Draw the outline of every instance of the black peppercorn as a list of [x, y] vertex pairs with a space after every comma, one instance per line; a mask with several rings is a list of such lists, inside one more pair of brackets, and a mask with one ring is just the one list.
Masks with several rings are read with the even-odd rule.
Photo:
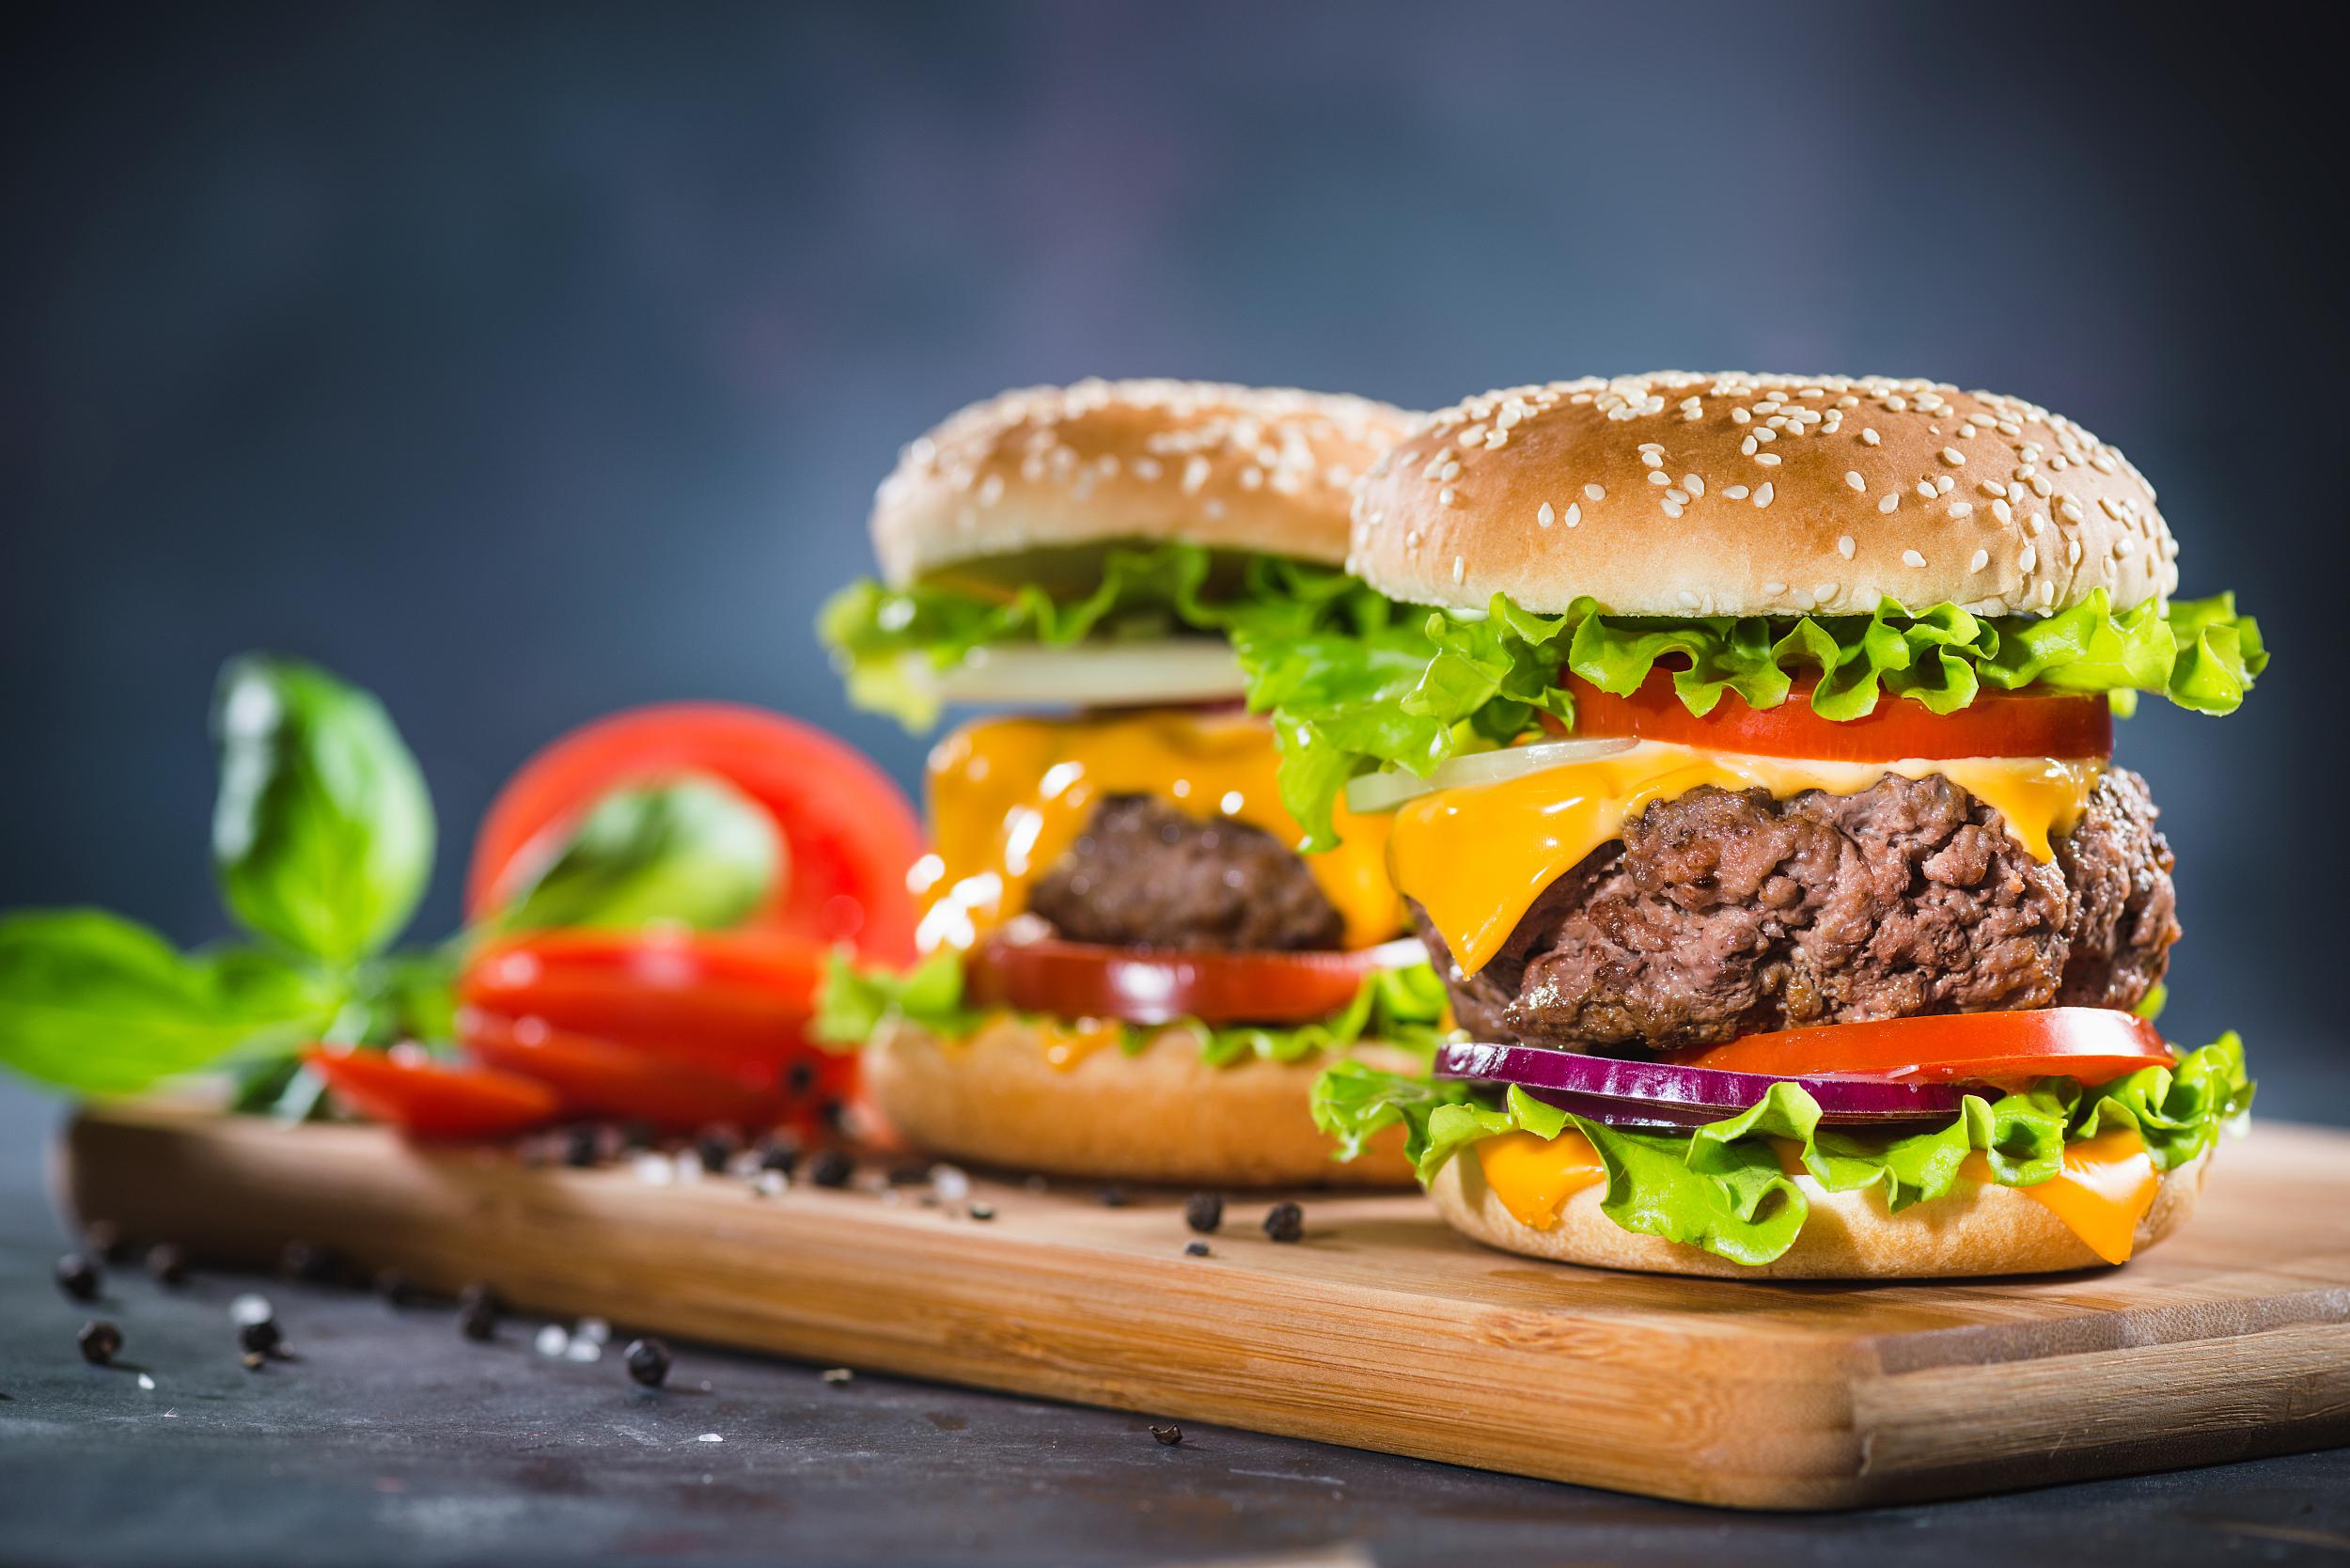
[[671, 1367], [671, 1353], [662, 1341], [651, 1337], [630, 1341], [623, 1354], [626, 1371], [633, 1381], [645, 1388], [659, 1388], [666, 1381]]
[[95, 1300], [100, 1294], [102, 1283], [101, 1271], [88, 1256], [79, 1253], [68, 1253], [58, 1259], [55, 1267], [55, 1278], [60, 1289], [72, 1299], [86, 1302]]
[[778, 1138], [767, 1141], [760, 1150], [760, 1164], [761, 1170], [790, 1176], [799, 1164], [800, 1152], [796, 1143], [788, 1139]]
[[409, 1305], [415, 1298], [415, 1287], [408, 1276], [395, 1268], [385, 1268], [377, 1273], [373, 1280], [373, 1288], [376, 1294], [391, 1307], [403, 1307]]
[[805, 1094], [815, 1085], [817, 1074], [813, 1066], [804, 1061], [791, 1063], [785, 1074], [784, 1086], [788, 1092], [794, 1096]]
[[982, 1202], [971, 1202], [966, 1211], [970, 1218], [975, 1221], [990, 1221], [995, 1216], [995, 1210], [992, 1205]]
[[808, 1164], [807, 1180], [819, 1187], [838, 1188], [846, 1185], [854, 1173], [854, 1164], [846, 1154], [836, 1149], [826, 1149], [815, 1155]]
[[504, 1307], [503, 1299], [494, 1288], [484, 1283], [475, 1283], [464, 1288], [459, 1298], [459, 1328], [464, 1338], [478, 1342], [494, 1340]]
[[238, 1340], [241, 1350], [245, 1354], [267, 1356], [276, 1353], [284, 1343], [282, 1332], [274, 1317], [239, 1325]]
[[1118, 1208], [1127, 1206], [1128, 1196], [1123, 1188], [1116, 1185], [1109, 1185], [1099, 1189], [1096, 1195], [1097, 1202], [1104, 1207]]
[[1184, 1437], [1180, 1426], [1172, 1424], [1152, 1424], [1150, 1428], [1152, 1435], [1158, 1443], [1165, 1446], [1173, 1446], [1181, 1444]]
[[658, 1140], [657, 1130], [649, 1122], [639, 1120], [632, 1120], [622, 1123], [620, 1129], [620, 1145], [623, 1150], [635, 1151], [650, 1149], [655, 1146]]
[[565, 1135], [563, 1156], [565, 1165], [579, 1168], [590, 1168], [599, 1164], [601, 1153], [601, 1141], [598, 1128], [591, 1124], [580, 1124], [568, 1129]]
[[825, 1100], [817, 1107], [818, 1120], [826, 1130], [837, 1135], [843, 1131], [846, 1123], [846, 1106], [842, 1102], [836, 1100]]
[[161, 1284], [175, 1287], [185, 1283], [188, 1276], [187, 1261], [183, 1249], [177, 1246], [165, 1243], [155, 1246], [148, 1253], [146, 1264], [150, 1276]]
[[95, 1366], [108, 1366], [123, 1348], [123, 1337], [117, 1325], [103, 1320], [95, 1320], [86, 1324], [77, 1336], [77, 1345], [85, 1360]]
[[1280, 1243], [1296, 1243], [1303, 1237], [1303, 1215], [1301, 1207], [1294, 1202], [1283, 1202], [1271, 1207], [1262, 1223], [1263, 1231], [1274, 1241]]
[[85, 1227], [84, 1237], [86, 1249], [96, 1257], [107, 1262], [120, 1262], [127, 1254], [128, 1243], [119, 1227], [109, 1220], [93, 1220]]
[[1210, 1255], [1211, 1249], [1206, 1241], [1195, 1240], [1185, 1244], [1184, 1254], [1191, 1257], [1206, 1257]]
[[1223, 1219], [1224, 1200], [1219, 1194], [1202, 1191], [1192, 1194], [1186, 1200], [1184, 1211], [1185, 1222], [1192, 1231], [1203, 1234], [1212, 1234], [1217, 1231]]
[[709, 1129], [700, 1134], [696, 1141], [696, 1152], [702, 1169], [709, 1174], [724, 1174], [739, 1143], [731, 1133], [721, 1129]]

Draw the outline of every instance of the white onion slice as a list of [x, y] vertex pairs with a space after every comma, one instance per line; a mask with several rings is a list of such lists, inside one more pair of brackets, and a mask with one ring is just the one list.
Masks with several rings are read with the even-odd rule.
[[1172, 639], [1147, 642], [1081, 645], [1066, 648], [1015, 646], [976, 649], [960, 666], [922, 675], [941, 701], [952, 703], [1034, 703], [1059, 706], [1131, 706], [1237, 699], [1246, 695], [1246, 680], [1229, 646], [1219, 639]]
[[1351, 810], [1366, 814], [1390, 811], [1409, 800], [1430, 792], [1470, 785], [1493, 783], [1567, 764], [1589, 761], [1632, 750], [1639, 742], [1627, 737], [1561, 740], [1456, 757], [1440, 765], [1429, 778], [1422, 779], [1401, 770], [1383, 770], [1353, 778], [1346, 784], [1346, 801]]

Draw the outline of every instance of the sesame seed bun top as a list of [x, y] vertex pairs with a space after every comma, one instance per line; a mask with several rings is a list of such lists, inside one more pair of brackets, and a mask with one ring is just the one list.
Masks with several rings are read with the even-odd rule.
[[885, 580], [898, 588], [937, 569], [1045, 548], [1124, 541], [1177, 541], [1338, 564], [1347, 557], [1349, 491], [1365, 467], [1414, 424], [1417, 416], [1362, 398], [1194, 382], [1091, 380], [1070, 386], [1014, 390], [963, 409], [908, 447], [877, 493], [870, 526]]
[[1356, 493], [1350, 568], [1386, 594], [1416, 603], [1481, 607], [1496, 590], [1534, 612], [1557, 613], [1586, 594], [1615, 613], [1669, 616], [1869, 612], [1886, 596], [1917, 610], [1949, 600], [1982, 615], [2054, 613], [2105, 589], [2117, 609], [2169, 596], [2176, 588], [2176, 545], [2147, 482], [2121, 453], [2066, 418], [2017, 399], [1914, 380], [1665, 372], [1493, 391], [1435, 414], [1371, 469]]

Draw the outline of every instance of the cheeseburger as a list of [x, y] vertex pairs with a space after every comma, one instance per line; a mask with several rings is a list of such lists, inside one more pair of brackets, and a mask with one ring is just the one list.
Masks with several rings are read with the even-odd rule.
[[1445, 1218], [1482, 1243], [1544, 1259], [1665, 1272], [1794, 1278], [1961, 1276], [2118, 1264], [2182, 1225], [2251, 1091], [2235, 1037], [2182, 1054], [2154, 1026], [2176, 923], [2171, 855], [2144, 779], [2111, 761], [2112, 718], [2146, 692], [2212, 715], [2234, 710], [2265, 661], [2256, 625], [2227, 598], [2178, 600], [2177, 547], [2146, 481], [2119, 452], [2070, 421], [2023, 400], [1917, 381], [1670, 373], [1496, 391], [1434, 416], [1369, 471], [1355, 496], [1350, 568], [1372, 591], [1430, 609], [1260, 651], [1251, 675], [1285, 741], [1293, 810], [1320, 845], [1382, 810], [1392, 877], [1440, 974], [1457, 1027], [1426, 1075], [1335, 1063], [1316, 1088], [1315, 1116], [1347, 1152], [1397, 1126]]
[[1343, 574], [1353, 482], [1413, 421], [1382, 403], [1302, 392], [1154, 381], [1019, 390], [964, 410], [912, 445], [878, 492], [870, 526], [883, 575], [836, 594], [819, 627], [858, 701], [925, 727], [950, 702], [1023, 709], [968, 723], [938, 743], [928, 762], [927, 803], [935, 848], [914, 870], [926, 961], [909, 976], [857, 972], [837, 962], [824, 992], [822, 1033], [866, 1048], [866, 1083], [880, 1111], [913, 1141], [941, 1154], [1090, 1178], [1230, 1184], [1411, 1181], [1400, 1134], [1386, 1137], [1356, 1172], [1332, 1164], [1308, 1110], [1315, 1074], [1340, 1057], [1386, 1070], [1426, 1072], [1446, 999], [1386, 877], [1384, 816], [1357, 818], [1340, 803], [1326, 853], [1300, 854], [1305, 832], [1284, 803], [1275, 730], [1240, 705], [1247, 684], [1235, 652], [1318, 635], [1380, 636], [1394, 607]]

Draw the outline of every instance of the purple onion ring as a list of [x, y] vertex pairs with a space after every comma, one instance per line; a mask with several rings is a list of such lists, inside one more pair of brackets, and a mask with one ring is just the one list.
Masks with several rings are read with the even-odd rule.
[[1762, 1101], [1774, 1083], [1792, 1082], [1805, 1090], [1821, 1106], [1824, 1124], [1867, 1124], [1925, 1120], [1956, 1114], [1965, 1091], [1952, 1085], [1897, 1083], [1882, 1079], [1831, 1076], [1789, 1078], [1585, 1055], [1543, 1047], [1469, 1042], [1440, 1045], [1434, 1064], [1436, 1077], [1517, 1086], [1545, 1103], [1611, 1125], [1684, 1130], [1732, 1116]]

